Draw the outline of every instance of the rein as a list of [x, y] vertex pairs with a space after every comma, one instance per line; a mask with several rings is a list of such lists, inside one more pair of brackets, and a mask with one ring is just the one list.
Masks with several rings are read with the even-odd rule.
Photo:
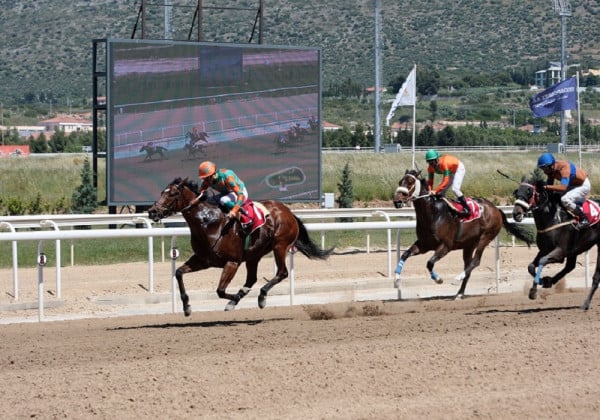
[[571, 221], [567, 221], [556, 224], [549, 227], [545, 229], [536, 231], [539, 233], [545, 233], [553, 230], [566, 225], [574, 225], [573, 220], [569, 220]]
[[[535, 203], [536, 197], [540, 195], [535, 186], [526, 182], [521, 183], [521, 184], [532, 188], [533, 194], [529, 201], [529, 203], [524, 200], [520, 199], [515, 200], [514, 204], [520, 206], [526, 210], [528, 210], [532, 207], [532, 203]], [[568, 221], [561, 222], [550, 226], [544, 229], [536, 231], [539, 233], [546, 233], [564, 226], [570, 225], [574, 225], [574, 220], [566, 220]]]

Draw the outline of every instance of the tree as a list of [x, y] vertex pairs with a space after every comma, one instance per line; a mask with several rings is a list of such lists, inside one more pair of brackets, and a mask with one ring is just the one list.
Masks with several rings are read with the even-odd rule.
[[41, 133], [37, 138], [38, 139], [34, 139], [33, 136], [29, 136], [30, 153], [47, 153], [49, 150], [48, 143], [44, 134], [45, 133]]
[[437, 115], [438, 107], [437, 101], [433, 100], [431, 100], [429, 106], [430, 111], [432, 116], [432, 122], [435, 121]]
[[[340, 195], [336, 201], [337, 201], [339, 208], [352, 208], [353, 206], [354, 197], [352, 181], [350, 177], [351, 175], [350, 167], [348, 162], [346, 162], [342, 174], [342, 178], [341, 183], [337, 184]], [[353, 221], [349, 218], [344, 218], [340, 221], [346, 221], [350, 222]]]
[[81, 173], [81, 184], [72, 195], [72, 200], [71, 209], [73, 213], [87, 214], [92, 212], [97, 206], [97, 192], [92, 183], [92, 172], [89, 159], [86, 157], [83, 163], [83, 167]]

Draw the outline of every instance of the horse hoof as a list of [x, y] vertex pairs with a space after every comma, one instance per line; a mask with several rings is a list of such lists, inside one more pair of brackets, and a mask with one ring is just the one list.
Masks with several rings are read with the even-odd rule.
[[530, 300], [535, 300], [537, 295], [537, 290], [532, 288], [531, 290], [530, 288], [529, 294], [528, 296]]
[[224, 311], [229, 311], [234, 310], [237, 304], [237, 302], [233, 300], [230, 300], [225, 307]]
[[464, 294], [460, 293], [456, 295], [454, 299], [455, 300], [462, 300], [464, 298]]
[[184, 314], [187, 318], [188, 317], [190, 316], [192, 312], [191, 307], [187, 306], [189, 307], [184, 308]]
[[260, 309], [264, 309], [266, 306], [266, 295], [264, 295], [261, 293], [258, 298], [258, 305]]
[[443, 279], [439, 278], [437, 279], [436, 279], [433, 281], [437, 284], [441, 284], [443, 283]]

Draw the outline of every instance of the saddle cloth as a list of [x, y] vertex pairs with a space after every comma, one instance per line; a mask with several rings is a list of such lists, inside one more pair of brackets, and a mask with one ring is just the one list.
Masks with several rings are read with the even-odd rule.
[[250, 234], [265, 224], [266, 220], [266, 217], [269, 213], [268, 209], [260, 203], [248, 199], [242, 206], [242, 209], [246, 212], [240, 212], [240, 222], [244, 225], [248, 224], [251, 220], [253, 223], [250, 232]]
[[582, 206], [583, 211], [586, 215], [589, 221], [590, 221], [590, 225], [594, 225], [600, 221], [600, 205], [595, 201], [587, 199]]
[[[482, 207], [474, 200], [470, 198], [466, 197], [465, 198], [471, 212], [470, 216], [469, 216], [460, 220], [464, 221], [470, 221], [481, 217]], [[455, 201], [448, 200], [445, 196], [443, 199], [453, 211], [460, 213], [463, 209], [463, 206], [459, 203]]]

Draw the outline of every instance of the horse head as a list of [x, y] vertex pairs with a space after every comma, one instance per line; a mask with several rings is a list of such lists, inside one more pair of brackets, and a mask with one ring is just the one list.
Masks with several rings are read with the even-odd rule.
[[399, 185], [395, 192], [393, 203], [396, 208], [401, 208], [409, 201], [419, 196], [422, 192], [424, 180], [421, 177], [421, 170], [406, 170], [403, 178], [399, 181]]
[[148, 211], [148, 214], [151, 219], [156, 222], [162, 219], [170, 216], [182, 210], [190, 204], [192, 200], [196, 198], [198, 194], [198, 188], [195, 182], [189, 181], [187, 177], [183, 179], [179, 177], [171, 182], [162, 192], [158, 200], [152, 205]]
[[[559, 200], [559, 195], [547, 191], [545, 187], [546, 183], [542, 178], [535, 177], [531, 179], [527, 179], [526, 177], [522, 177], [520, 185], [513, 193], [515, 200], [512, 214], [515, 221], [521, 222], [525, 213], [531, 210], [535, 210], [537, 211], [541, 208], [551, 208], [550, 204], [556, 204], [557, 200]], [[556, 210], [555, 206], [552, 206], [552, 210]]]

